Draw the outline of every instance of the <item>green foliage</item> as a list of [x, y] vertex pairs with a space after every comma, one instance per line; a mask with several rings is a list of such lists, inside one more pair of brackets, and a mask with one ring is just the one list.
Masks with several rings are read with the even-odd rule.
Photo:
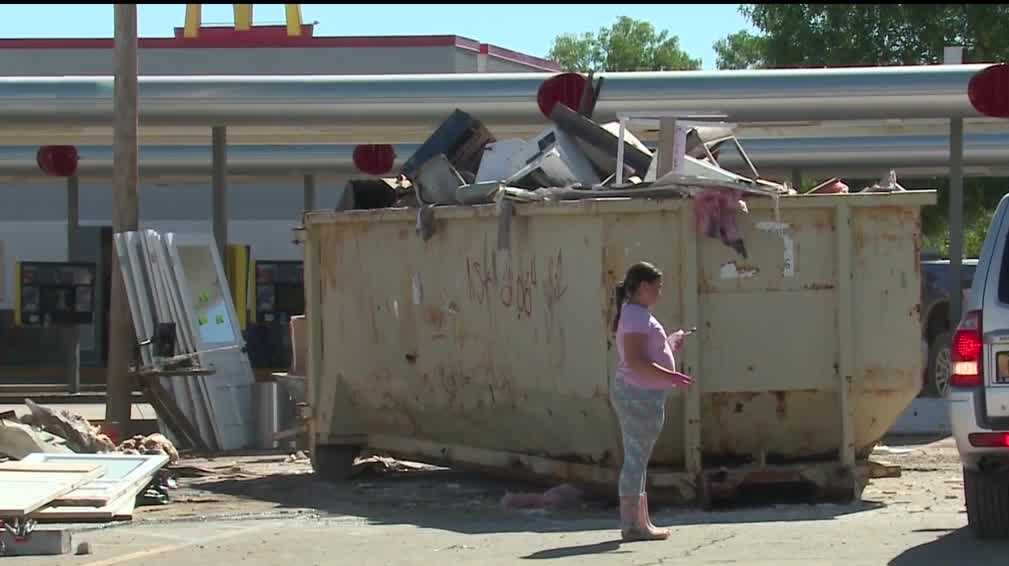
[[965, 46], [965, 61], [1003, 61], [1009, 58], [1009, 42], [1005, 41], [1005, 30], [1009, 28], [1009, 5], [1001, 4], [745, 4], [739, 9], [761, 33], [755, 36], [741, 31], [715, 43], [720, 68], [752, 68], [901, 65], [942, 63], [944, 46], [959, 45]]
[[[942, 62], [944, 46], [964, 45], [964, 62], [996, 62], [1009, 60], [1009, 42], [1005, 39], [1009, 24], [1009, 4], [743, 4], [740, 9], [758, 31], [756, 35], [741, 30], [714, 43], [719, 69], [774, 68], [937, 64]], [[977, 257], [993, 210], [1002, 196], [1009, 192], [1009, 178], [966, 179], [964, 183], [964, 250], [967, 257]], [[948, 256], [948, 183], [945, 178], [916, 182], [914, 186], [939, 188], [939, 205], [923, 210], [922, 224], [925, 246]], [[911, 188], [909, 183], [901, 181], [904, 186]]]
[[716, 41], [713, 47], [717, 57], [716, 63], [717, 69], [749, 69], [765, 67], [764, 54], [766, 50], [766, 41], [764, 37], [751, 34], [745, 30], [730, 35], [720, 40]]
[[580, 35], [566, 34], [556, 37], [548, 57], [561, 65], [564, 70], [576, 72], [609, 71], [698, 70], [701, 66], [701, 60], [691, 58], [680, 47], [678, 37], [669, 35], [668, 31], [659, 32], [649, 23], [624, 16], [619, 18], [612, 26], [601, 28], [596, 34], [586, 33]]
[[[1009, 178], [969, 178], [964, 180], [963, 242], [964, 257], [977, 258], [994, 211], [1002, 197], [1009, 193]], [[935, 179], [918, 185], [923, 188], [926, 186], [939, 189], [937, 206], [924, 208], [922, 214], [923, 248], [936, 251], [944, 257], [949, 256], [949, 225], [948, 221], [949, 201], [948, 179]]]

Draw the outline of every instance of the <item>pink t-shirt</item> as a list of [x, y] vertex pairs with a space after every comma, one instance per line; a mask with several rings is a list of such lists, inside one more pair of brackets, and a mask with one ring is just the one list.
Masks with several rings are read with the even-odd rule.
[[623, 338], [628, 333], [638, 333], [647, 335], [647, 356], [649, 360], [671, 370], [676, 370], [675, 363], [671, 346], [667, 343], [667, 335], [661, 323], [647, 309], [637, 304], [627, 303], [622, 306], [621, 314], [616, 334], [618, 357], [616, 373], [618, 378], [643, 389], [658, 390], [670, 389], [675, 385], [670, 381], [657, 383], [650, 379], [635, 374], [627, 364], [625, 360]]

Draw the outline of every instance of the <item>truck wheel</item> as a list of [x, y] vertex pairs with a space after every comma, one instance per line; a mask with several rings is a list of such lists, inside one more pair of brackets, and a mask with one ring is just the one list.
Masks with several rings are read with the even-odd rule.
[[942, 332], [933, 339], [929, 349], [929, 358], [926, 383], [924, 385], [924, 392], [929, 396], [943, 398], [950, 390], [952, 371], [952, 358], [951, 347], [952, 335], [948, 332]]
[[964, 483], [966, 504], [969, 526], [978, 538], [985, 539], [1002, 539], [1009, 538], [1009, 475], [1002, 473], [986, 473], [964, 469]]
[[356, 459], [362, 450], [362, 446], [340, 445], [316, 446], [316, 452], [313, 463], [315, 473], [318, 478], [328, 481], [338, 482], [348, 479], [352, 471]]

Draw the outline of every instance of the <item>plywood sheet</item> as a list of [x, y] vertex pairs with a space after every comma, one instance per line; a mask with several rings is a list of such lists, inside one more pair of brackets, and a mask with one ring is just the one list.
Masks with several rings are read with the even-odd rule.
[[[70, 469], [58, 462], [52, 469], [12, 466], [5, 468], [0, 465], [0, 517], [11, 518], [23, 517], [52, 501], [73, 491], [79, 487], [100, 477], [104, 470], [101, 466], [93, 465], [89, 468]], [[40, 456], [53, 456], [47, 453]]]

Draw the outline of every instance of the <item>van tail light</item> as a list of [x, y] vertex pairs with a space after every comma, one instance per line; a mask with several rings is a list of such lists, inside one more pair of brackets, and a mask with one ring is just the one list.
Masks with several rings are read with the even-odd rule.
[[951, 350], [953, 368], [951, 380], [952, 387], [961, 388], [971, 388], [982, 385], [981, 372], [982, 342], [981, 311], [971, 311], [965, 315], [953, 336]]
[[995, 432], [990, 433], [972, 433], [967, 436], [970, 444], [975, 447], [988, 448], [1009, 448], [1009, 433]]

